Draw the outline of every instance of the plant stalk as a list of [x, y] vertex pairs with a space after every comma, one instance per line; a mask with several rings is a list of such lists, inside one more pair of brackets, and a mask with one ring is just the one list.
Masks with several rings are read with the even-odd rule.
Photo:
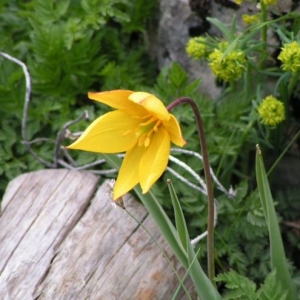
[[[267, 25], [266, 25], [262, 27], [261, 31], [262, 51], [260, 58], [259, 64], [261, 69], [263, 69], [265, 64], [266, 55], [267, 43]], [[262, 22], [266, 22], [267, 20], [267, 13], [266, 6], [262, 1], [260, 2], [261, 6], [261, 16]]]
[[291, 77], [288, 84], [288, 99], [290, 99], [292, 97], [294, 90], [295, 87], [298, 82], [299, 78], [297, 71], [296, 73], [292, 73]]
[[195, 102], [190, 98], [186, 97], [182, 97], [177, 99], [167, 106], [168, 111], [170, 111], [175, 107], [183, 103], [189, 104], [193, 111], [196, 121], [200, 143], [201, 150], [203, 159], [204, 172], [207, 190], [208, 204], [207, 240], [207, 255], [208, 273], [208, 277], [214, 285], [213, 278], [215, 277], [214, 256], [214, 200], [212, 180], [210, 172], [210, 166], [209, 161], [206, 141], [202, 119], [198, 108]]
[[289, 149], [291, 145], [293, 145], [296, 140], [297, 140], [300, 135], [300, 130], [299, 130], [289, 143], [284, 150], [279, 156], [269, 170], [268, 169], [267, 176], [268, 176], [272, 173], [275, 168], [284, 156]]

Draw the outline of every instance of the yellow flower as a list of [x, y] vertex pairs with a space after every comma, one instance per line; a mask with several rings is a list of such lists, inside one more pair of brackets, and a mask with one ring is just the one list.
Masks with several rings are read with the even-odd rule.
[[300, 46], [298, 42], [294, 41], [291, 43], [284, 44], [284, 47], [281, 48], [281, 52], [279, 56], [278, 55], [278, 59], [282, 61], [282, 67], [284, 71], [290, 71], [294, 73], [299, 71], [300, 69]]
[[253, 24], [257, 23], [260, 21], [260, 17], [259, 14], [251, 15], [247, 14], [243, 14], [242, 17], [243, 21], [245, 24], [245, 25], [249, 26]]
[[225, 81], [234, 81], [240, 78], [246, 68], [246, 64], [247, 62], [243, 51], [239, 50], [231, 50], [224, 58], [224, 53], [227, 49], [229, 45], [227, 42], [222, 42], [218, 44], [219, 49], [215, 48], [213, 52], [209, 55], [208, 59], [209, 61], [209, 65], [214, 75]]
[[107, 113], [101, 116], [91, 123], [80, 137], [74, 143], [67, 147], [69, 149], [78, 149], [86, 151], [104, 153], [115, 153], [126, 152], [113, 192], [115, 200], [122, 196], [130, 190], [137, 184], [140, 183], [143, 193], [147, 193], [151, 187], [163, 173], [167, 166], [171, 142], [182, 147], [186, 143], [182, 136], [180, 127], [175, 117], [170, 114], [162, 102], [153, 95], [145, 92], [136, 92], [125, 90], [115, 90], [106, 92], [88, 93], [89, 98], [100, 102], [110, 106], [116, 110]]
[[194, 58], [196, 59], [200, 59], [205, 57], [207, 53], [207, 48], [205, 44], [206, 39], [203, 37], [194, 37], [189, 40], [186, 46], [186, 51], [189, 56]]
[[265, 5], [273, 5], [277, 3], [277, 0], [262, 0], [262, 3]]
[[285, 110], [284, 105], [281, 101], [277, 100], [274, 96], [270, 95], [265, 98], [259, 106], [258, 108], [258, 112], [261, 118], [261, 122], [266, 125], [273, 126], [274, 126], [280, 123], [285, 120]]

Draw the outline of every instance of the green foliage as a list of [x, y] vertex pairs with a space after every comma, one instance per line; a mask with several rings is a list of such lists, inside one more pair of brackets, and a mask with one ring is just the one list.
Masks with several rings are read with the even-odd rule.
[[[152, 13], [157, 1], [150, 2], [138, 0], [130, 2], [123, 0], [73, 0], [51, 1], [35, 0], [23, 2], [19, 0], [0, 2], [0, 50], [25, 62], [31, 75], [32, 85], [31, 103], [29, 108], [26, 137], [28, 140], [40, 137], [54, 138], [65, 123], [81, 115], [85, 105], [93, 119], [107, 109], [100, 106], [94, 107], [94, 103], [87, 100], [87, 92], [93, 90], [103, 90], [123, 88], [134, 89], [145, 84], [151, 84], [155, 73], [155, 68], [145, 53], [144, 39], [141, 33]], [[33, 159], [22, 144], [21, 127], [23, 112], [25, 89], [24, 75], [21, 67], [0, 56], [0, 153], [5, 154], [0, 156], [0, 196], [8, 181], [25, 171], [34, 170], [43, 166]], [[46, 160], [52, 161], [54, 145], [46, 142], [33, 145], [33, 149]], [[76, 157], [79, 164], [93, 161], [98, 156], [81, 153]], [[80, 131], [84, 125], [80, 123], [72, 128]]]
[[[236, 196], [231, 198], [216, 192], [218, 201], [218, 220], [215, 243], [217, 266], [217, 270], [225, 270], [229, 268], [234, 268], [241, 274], [249, 274], [255, 281], [260, 281], [269, 273], [269, 256], [267, 228], [257, 192], [248, 195], [250, 189], [248, 177], [235, 186]], [[253, 137], [245, 134], [250, 120], [242, 117], [251, 113], [251, 98], [246, 98], [236, 94], [232, 99], [228, 96], [218, 103], [212, 101], [195, 90], [186, 91], [187, 87], [199, 84], [198, 81], [189, 82], [187, 74], [178, 64], [174, 64], [171, 69], [163, 69], [158, 77], [154, 92], [168, 104], [177, 97], [189, 96], [197, 102], [204, 120], [208, 143], [209, 154], [212, 165], [219, 170], [219, 176], [223, 184], [225, 178], [233, 178], [229, 176], [230, 168], [233, 175], [237, 174], [233, 161], [239, 160], [246, 153], [241, 153], [241, 149], [247, 143], [253, 142]], [[164, 176], [165, 180], [169, 178], [176, 183], [176, 189], [185, 215], [189, 220], [188, 225], [192, 238], [206, 230], [206, 197], [201, 195], [171, 174], [167, 172]], [[194, 123], [194, 117], [187, 106], [176, 107], [172, 112], [179, 118], [189, 148], [198, 151], [199, 143], [196, 127], [190, 125]], [[181, 155], [175, 152], [174, 155], [203, 176], [203, 167], [201, 162], [193, 156]], [[171, 168], [196, 185], [198, 183], [188, 172], [177, 165], [170, 163]], [[165, 187], [156, 185], [154, 193], [164, 195]], [[158, 197], [166, 207], [172, 206], [168, 197]], [[206, 249], [201, 245], [201, 258], [206, 257]], [[255, 142], [261, 141], [257, 136]], [[232, 110], [232, 106], [238, 109]], [[168, 90], [164, 88], [167, 84]], [[205, 260], [201, 263], [205, 265]]]
[[[264, 44], [252, 38], [262, 27], [257, 26], [241, 35], [236, 35], [237, 29], [235, 22], [228, 31], [219, 21], [213, 20], [222, 29], [230, 43], [227, 51], [240, 47], [247, 53], [249, 61], [248, 71], [240, 82], [229, 85], [223, 84], [224, 89], [218, 100], [214, 102], [192, 89], [200, 84], [196, 81], [191, 82], [182, 68], [176, 63], [169, 69], [163, 69], [157, 79], [154, 92], [168, 104], [174, 99], [184, 96], [189, 96], [195, 100], [199, 106], [204, 122], [207, 136], [210, 161], [220, 180], [227, 187], [232, 184], [239, 183], [235, 188], [237, 195], [231, 199], [217, 192], [218, 205], [218, 220], [215, 244], [218, 266], [219, 270], [236, 269], [241, 274], [248, 275], [257, 282], [261, 282], [269, 272], [269, 263], [270, 257], [268, 243], [268, 233], [263, 211], [257, 193], [251, 193], [254, 186], [254, 145], [259, 143], [268, 149], [275, 149], [270, 156], [270, 160], [274, 159], [284, 147], [285, 131], [288, 127], [286, 123], [276, 129], [264, 128], [259, 122], [259, 116], [257, 112], [258, 104], [267, 93], [271, 93], [270, 89], [265, 83], [268, 77], [273, 76], [278, 79], [281, 71], [272, 66], [268, 70], [261, 61], [261, 66], [255, 66], [252, 55], [255, 51], [262, 55], [262, 59], [267, 60], [264, 53]], [[189, 220], [188, 225], [192, 237], [206, 230], [206, 199], [184, 183], [179, 181], [173, 174], [166, 174], [164, 178], [171, 178], [175, 183], [185, 215]], [[199, 149], [199, 143], [195, 126], [191, 126], [194, 122], [194, 118], [188, 107], [176, 107], [173, 112], [180, 121], [189, 149]], [[195, 157], [189, 157], [176, 153], [174, 155], [201, 174], [203, 166]], [[197, 184], [197, 180], [179, 166], [170, 163], [172, 168], [190, 182]], [[162, 201], [165, 206], [171, 206], [169, 199], [164, 198]], [[285, 99], [287, 91], [283, 90], [281, 99]], [[206, 253], [202, 246], [201, 258], [205, 257]], [[208, 44], [215, 46], [213, 39], [209, 39]], [[162, 187], [159, 192], [164, 195], [164, 191]], [[278, 91], [285, 88], [281, 86]], [[244, 183], [249, 181], [249, 186]]]
[[127, 1], [127, 12], [130, 22], [125, 23], [124, 26], [124, 32], [128, 33], [135, 32], [144, 32], [147, 30], [145, 30], [147, 26], [147, 22], [150, 22], [153, 18], [153, 12], [157, 5], [157, 1], [139, 0], [135, 0], [131, 1]]
[[[178, 63], [174, 62], [169, 70], [166, 66], [160, 73], [158, 77], [157, 76], [157, 81], [154, 87], [157, 94], [162, 98], [167, 100], [167, 102], [171, 102], [174, 98], [174, 100], [179, 97], [193, 95], [194, 93], [198, 93], [197, 89], [202, 79], [197, 79], [190, 83], [189, 78], [186, 72], [182, 69]], [[165, 88], [168, 83], [168, 89]]]
[[[216, 256], [220, 269], [234, 268], [241, 274], [248, 275], [257, 282], [261, 282], [269, 271], [269, 259], [274, 264], [274, 256], [279, 265], [277, 277], [285, 277], [284, 281], [288, 294], [289, 299], [294, 299], [295, 295], [287, 283], [291, 281], [287, 275], [285, 260], [281, 244], [273, 241], [274, 226], [277, 230], [277, 242], [280, 236], [277, 222], [269, 223], [264, 220], [265, 212], [258, 200], [257, 193], [251, 192], [255, 189], [254, 178], [254, 145], [260, 143], [267, 151], [268, 165], [275, 161], [298, 129], [289, 134], [290, 130], [295, 127], [299, 129], [299, 89], [295, 87], [299, 81], [299, 74], [296, 62], [299, 58], [300, 41], [299, 24], [296, 13], [286, 14], [280, 17], [274, 15], [270, 20], [267, 12], [268, 6], [261, 2], [261, 12], [258, 16], [258, 23], [244, 29], [238, 27], [236, 17], [232, 20], [231, 24], [223, 24], [220, 20], [208, 18], [209, 22], [220, 30], [221, 35], [216, 38], [207, 35], [204, 39], [207, 53], [202, 59], [206, 59], [213, 72], [216, 67], [211, 61], [214, 54], [222, 52], [221, 59], [215, 62], [220, 73], [219, 80], [222, 90], [212, 111], [214, 122], [205, 124], [205, 129], [208, 133], [208, 147], [212, 165], [217, 169], [217, 176], [226, 187], [246, 179], [250, 187], [244, 187], [244, 196], [227, 199], [223, 196], [216, 195], [219, 203], [218, 216], [218, 223], [216, 229]], [[285, 107], [285, 121], [277, 126], [277, 120], [283, 121], [283, 115], [276, 115], [276, 109], [266, 116], [260, 112], [260, 103], [269, 95], [273, 95], [281, 101], [280, 105]], [[243, 64], [244, 72], [242, 79], [222, 77], [221, 73], [233, 74], [232, 64], [226, 62], [232, 54], [242, 53], [246, 56], [248, 60], [238, 63]], [[197, 209], [192, 217], [192, 225], [197, 224], [204, 232], [205, 228], [205, 210], [200, 220]], [[279, 45], [267, 39], [272, 31], [279, 40]], [[267, 228], [270, 229], [272, 249], [269, 256], [268, 237]], [[295, 240], [295, 233], [288, 232], [291, 241]], [[274, 293], [274, 298], [279, 299], [284, 296]], [[299, 213], [294, 213], [294, 220], [299, 218]], [[241, 291], [235, 291], [237, 299]], [[286, 23], [290, 24], [291, 30], [286, 27]], [[295, 250], [287, 251], [291, 255]], [[277, 55], [285, 50], [284, 55]], [[292, 242], [295, 248], [298, 243]], [[293, 259], [298, 265], [300, 261]], [[249, 291], [248, 299], [252, 299]], [[192, 213], [192, 207], [187, 210]], [[278, 211], [282, 216], [284, 212]], [[266, 122], [266, 117], [271, 120]], [[282, 203], [288, 203], [287, 199]], [[273, 125], [265, 126], [266, 123]]]
[[231, 291], [226, 294], [225, 298], [226, 300], [244, 298], [242, 299], [249, 300], [255, 300], [256, 298], [256, 294], [255, 292], [256, 288], [256, 284], [252, 281], [250, 280], [246, 277], [242, 276], [235, 272], [236, 271], [231, 270], [230, 272], [218, 275], [215, 280], [218, 282], [222, 281], [226, 283], [226, 287], [231, 290]]
[[247, 274], [251, 274], [251, 278], [255, 280], [261, 280], [268, 273], [269, 267], [269, 263], [267, 229], [257, 193], [254, 193], [249, 196], [244, 195], [249, 191], [244, 181], [242, 184], [236, 187], [237, 193], [236, 197], [232, 199], [224, 197], [219, 198], [218, 223], [216, 230], [216, 253], [219, 263], [219, 269], [224, 270], [229, 268], [233, 268], [243, 275]]
[[[247, 57], [247, 69], [240, 81], [227, 83], [221, 82], [222, 91], [218, 99], [210, 99], [199, 91], [200, 79], [192, 80], [184, 69], [175, 61], [170, 68], [164, 67], [157, 76], [154, 64], [145, 53], [147, 45], [147, 27], [157, 15], [157, 2], [142, 0], [71, 0], [53, 1], [33, 0], [29, 1], [13, 0], [2, 0], [0, 4], [0, 49], [25, 62], [32, 78], [32, 92], [27, 127], [27, 138], [48, 137], [54, 140], [58, 132], [65, 123], [78, 117], [84, 109], [88, 110], [92, 120], [110, 109], [87, 100], [87, 92], [116, 89], [146, 90], [157, 95], [167, 105], [178, 97], [191, 97], [198, 105], [204, 124], [211, 166], [219, 180], [228, 190], [232, 186], [234, 197], [229, 197], [215, 188], [215, 197], [218, 203], [218, 220], [215, 231], [215, 252], [217, 272], [225, 272], [230, 269], [237, 270], [217, 276], [217, 282], [224, 282], [230, 291], [224, 299], [273, 299], [284, 300], [287, 294], [276, 278], [275, 272], [270, 273], [270, 259], [267, 227], [262, 207], [255, 189], [254, 156], [254, 145], [259, 143], [268, 150], [267, 154], [271, 163], [285, 147], [293, 129], [299, 126], [299, 114], [295, 113], [299, 100], [299, 90], [296, 85], [299, 80], [299, 73], [293, 74], [284, 72], [269, 54], [276, 47], [254, 37], [260, 32], [262, 37], [267, 27], [275, 32], [283, 43], [299, 39], [299, 28], [293, 22], [293, 14], [269, 21], [265, 19], [243, 31], [238, 28], [235, 19], [229, 27], [214, 19], [208, 20], [223, 32], [223, 37], [218, 39], [207, 37], [207, 48], [216, 49], [220, 41], [226, 40], [229, 44], [223, 56], [236, 49], [243, 51]], [[10, 180], [26, 171], [34, 170], [44, 167], [28, 154], [22, 143], [21, 129], [25, 89], [24, 74], [19, 66], [0, 56], [0, 196]], [[166, 172], [161, 181], [154, 186], [153, 193], [144, 197], [137, 191], [148, 210], [155, 210], [156, 222], [163, 228], [176, 254], [188, 269], [186, 254], [178, 244], [178, 238], [172, 224], [164, 219], [166, 215], [160, 211], [161, 203], [172, 220], [177, 218], [165, 182], [169, 178], [176, 183], [176, 189], [189, 234], [193, 238], [206, 230], [207, 222], [207, 206], [206, 197], [185, 184], [174, 175]], [[290, 108], [286, 122], [276, 128], [268, 128], [261, 124], [257, 109], [262, 99], [273, 92]], [[291, 190], [289, 186], [286, 191], [277, 193], [278, 215], [285, 221], [297, 222], [299, 218], [299, 189]], [[189, 107], [182, 105], [172, 111], [181, 124], [184, 136], [187, 141], [187, 149], [199, 152], [199, 141], [194, 117]], [[299, 265], [298, 253], [300, 248], [298, 236], [289, 227], [285, 227], [284, 240], [289, 257]], [[194, 156], [177, 153], [171, 154], [184, 162], [203, 178], [203, 163]], [[32, 145], [34, 149], [46, 160], [52, 161], [54, 144], [45, 142]], [[100, 156], [90, 153], [76, 153], [75, 158], [79, 165], [95, 161]], [[198, 181], [185, 169], [171, 162], [168, 166], [195, 185]], [[207, 266], [204, 258], [207, 254], [204, 241], [200, 241], [198, 257], [204, 270]], [[88, 125], [82, 121], [72, 127], [72, 131], [81, 131]], [[288, 18], [291, 25], [290, 33], [285, 23]], [[277, 83], [269, 86], [269, 78]]]
[[287, 292], [282, 289], [281, 283], [276, 280], [276, 273], [277, 272], [273, 271], [266, 277], [265, 282], [260, 288], [258, 291], [258, 299], [265, 300], [269, 300], [274, 299], [279, 300], [283, 300], [287, 298]]
[[287, 299], [292, 300], [296, 298], [296, 290], [295, 286], [291, 280], [283, 243], [276, 213], [267, 177], [265, 169], [261, 151], [257, 144], [256, 161], [256, 173], [258, 189], [260, 197], [261, 204], [263, 208], [264, 214], [268, 228], [270, 243], [270, 258], [271, 266], [272, 270], [277, 270], [276, 278], [287, 292]]
[[239, 274], [233, 270], [229, 271], [229, 272], [218, 275], [215, 280], [217, 282], [224, 282], [226, 287], [229, 291], [225, 294], [224, 300], [236, 300], [240, 299], [249, 300], [285, 300], [287, 296], [287, 292], [283, 290], [280, 283], [276, 279], [276, 272], [274, 271], [268, 274], [264, 282], [258, 290], [255, 283], [247, 278]]
[[195, 289], [197, 290], [197, 294], [204, 300], [215, 299], [217, 300], [222, 298], [212, 283], [206, 275], [203, 270], [199, 262], [196, 258], [195, 252], [191, 244], [187, 227], [183, 212], [178, 198], [174, 187], [171, 181], [169, 181], [168, 186], [174, 209], [176, 228], [181, 245], [187, 254], [188, 262], [188, 271], [195, 285]]

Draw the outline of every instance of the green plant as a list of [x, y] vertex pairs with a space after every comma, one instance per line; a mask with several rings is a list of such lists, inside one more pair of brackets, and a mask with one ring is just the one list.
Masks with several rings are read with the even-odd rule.
[[234, 271], [230, 271], [230, 272], [218, 275], [215, 281], [221, 282], [225, 282], [228, 290], [231, 290], [225, 294], [224, 300], [236, 299], [255, 300], [282, 300], [286, 299], [287, 293], [284, 289], [283, 291], [281, 284], [276, 279], [276, 272], [269, 273], [264, 282], [258, 290], [256, 288], [256, 284], [252, 281], [245, 277], [240, 275]]
[[[31, 78], [32, 90], [26, 125], [26, 140], [33, 140], [37, 138], [46, 137], [55, 140], [58, 133], [68, 121], [81, 116], [83, 104], [89, 112], [90, 118], [94, 118], [96, 111], [92, 102], [88, 102], [86, 94], [90, 89], [134, 88], [147, 82], [151, 85], [151, 78], [154, 78], [155, 70], [145, 52], [143, 33], [156, 2], [151, 0], [151, 5], [143, 0], [138, 0], [130, 2], [122, 0], [106, 1], [107, 0], [79, 1], [74, 0], [52, 1], [33, 0], [24, 2], [20, 0], [4, 1], [0, 5], [0, 51], [18, 58], [27, 65]], [[0, 158], [0, 195], [2, 195], [8, 181], [25, 171], [35, 170], [44, 166], [30, 155], [22, 144], [21, 136], [24, 104], [25, 84], [22, 68], [0, 55], [0, 150], [2, 154]], [[41, 141], [30, 146], [46, 161], [53, 162], [53, 142]], [[82, 154], [77, 157], [79, 165], [95, 160], [96, 156]]]
[[[218, 99], [213, 100], [201, 94], [198, 89], [201, 78], [193, 81], [178, 63], [174, 62], [171, 68], [163, 68], [156, 79], [155, 67], [145, 54], [147, 22], [153, 15], [156, 2], [142, 0], [90, 1], [14, 1], [3, 0], [0, 5], [0, 33], [3, 38], [0, 42], [1, 52], [6, 52], [24, 61], [28, 67], [32, 80], [32, 95], [26, 123], [26, 142], [41, 137], [50, 138], [31, 145], [33, 150], [53, 166], [53, 155], [57, 164], [57, 135], [62, 134], [62, 140], [69, 126], [61, 130], [70, 120], [79, 119], [84, 108], [88, 111], [91, 119], [108, 112], [106, 108], [87, 101], [86, 92], [96, 90], [127, 89], [147, 91], [154, 94], [167, 105], [172, 100], [183, 97], [191, 97], [200, 109], [206, 134], [210, 163], [220, 184], [214, 179], [217, 221], [214, 237], [214, 253], [208, 253], [203, 239], [197, 244], [194, 240], [207, 228], [207, 202], [201, 177], [204, 169], [203, 162], [198, 153], [199, 145], [194, 117], [186, 106], [179, 106], [172, 112], [181, 123], [184, 138], [188, 141], [186, 152], [173, 149], [167, 171], [146, 196], [136, 189], [136, 194], [147, 208], [178, 258], [192, 277], [199, 295], [204, 299], [219, 298], [221, 293], [227, 299], [289, 299], [296, 297], [283, 251], [274, 261], [275, 247], [282, 247], [277, 226], [274, 241], [275, 213], [270, 193], [265, 192], [268, 185], [264, 168], [259, 154], [255, 171], [254, 145], [259, 143], [268, 157], [267, 166], [280, 159], [297, 140], [298, 135], [292, 138], [299, 125], [299, 115], [296, 108], [299, 102], [299, 93], [297, 86], [299, 71], [294, 69], [298, 53], [299, 27], [294, 13], [268, 20], [267, 6], [262, 3], [262, 13], [254, 19], [254, 24], [243, 30], [237, 27], [236, 20], [226, 25], [215, 19], [208, 20], [222, 32], [218, 38], [202, 37], [196, 40], [202, 59], [207, 59], [219, 78], [222, 91]], [[22, 68], [0, 55], [0, 195], [9, 180], [23, 172], [44, 167], [29, 154], [21, 143], [24, 97], [26, 89]], [[259, 110], [262, 100], [269, 95], [274, 95], [284, 105], [286, 113], [284, 123], [269, 123], [276, 126], [265, 126]], [[73, 161], [66, 163], [66, 153], [60, 153], [62, 161], [55, 166], [78, 168], [95, 167], [95, 172], [106, 172], [103, 161], [98, 163], [99, 154], [79, 153], [74, 154]], [[276, 196], [278, 217], [297, 221], [297, 192], [289, 190]], [[299, 245], [295, 233], [285, 230], [283, 235], [288, 257], [298, 267], [300, 262], [295, 259]], [[218, 292], [205, 274], [209, 266], [204, 258], [208, 255], [215, 258]], [[267, 44], [266, 31], [272, 31], [279, 37], [280, 45]], [[120, 167], [120, 158], [104, 154], [105, 161], [114, 168]], [[274, 55], [281, 46], [286, 50], [281, 56], [282, 68]], [[86, 125], [81, 122], [72, 124], [72, 131], [81, 131]], [[256, 176], [260, 184], [260, 194], [254, 191]], [[234, 77], [230, 76], [232, 66], [239, 68]], [[272, 240], [271, 256], [268, 241], [269, 233]], [[227, 295], [223, 283], [232, 291]], [[176, 182], [176, 190], [171, 186], [169, 182]], [[281, 274], [277, 268], [286, 270]]]

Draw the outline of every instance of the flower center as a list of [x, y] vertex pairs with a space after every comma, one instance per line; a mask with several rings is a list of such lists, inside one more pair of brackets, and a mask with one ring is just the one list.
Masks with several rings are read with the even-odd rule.
[[145, 122], [139, 124], [139, 128], [135, 131], [136, 136], [138, 136], [138, 146], [141, 146], [148, 147], [150, 143], [153, 132], [157, 132], [161, 123], [161, 121], [153, 117], [151, 117]]
[[133, 134], [138, 138], [138, 143], [137, 141], [138, 146], [141, 146], [148, 147], [151, 141], [151, 137], [153, 133], [158, 131], [159, 127], [161, 124], [161, 120], [158, 119], [150, 115], [146, 115], [148, 116], [140, 117], [134, 117], [141, 119], [142, 123], [141, 121], [136, 128], [127, 130], [124, 134], [125, 135], [134, 133]]

